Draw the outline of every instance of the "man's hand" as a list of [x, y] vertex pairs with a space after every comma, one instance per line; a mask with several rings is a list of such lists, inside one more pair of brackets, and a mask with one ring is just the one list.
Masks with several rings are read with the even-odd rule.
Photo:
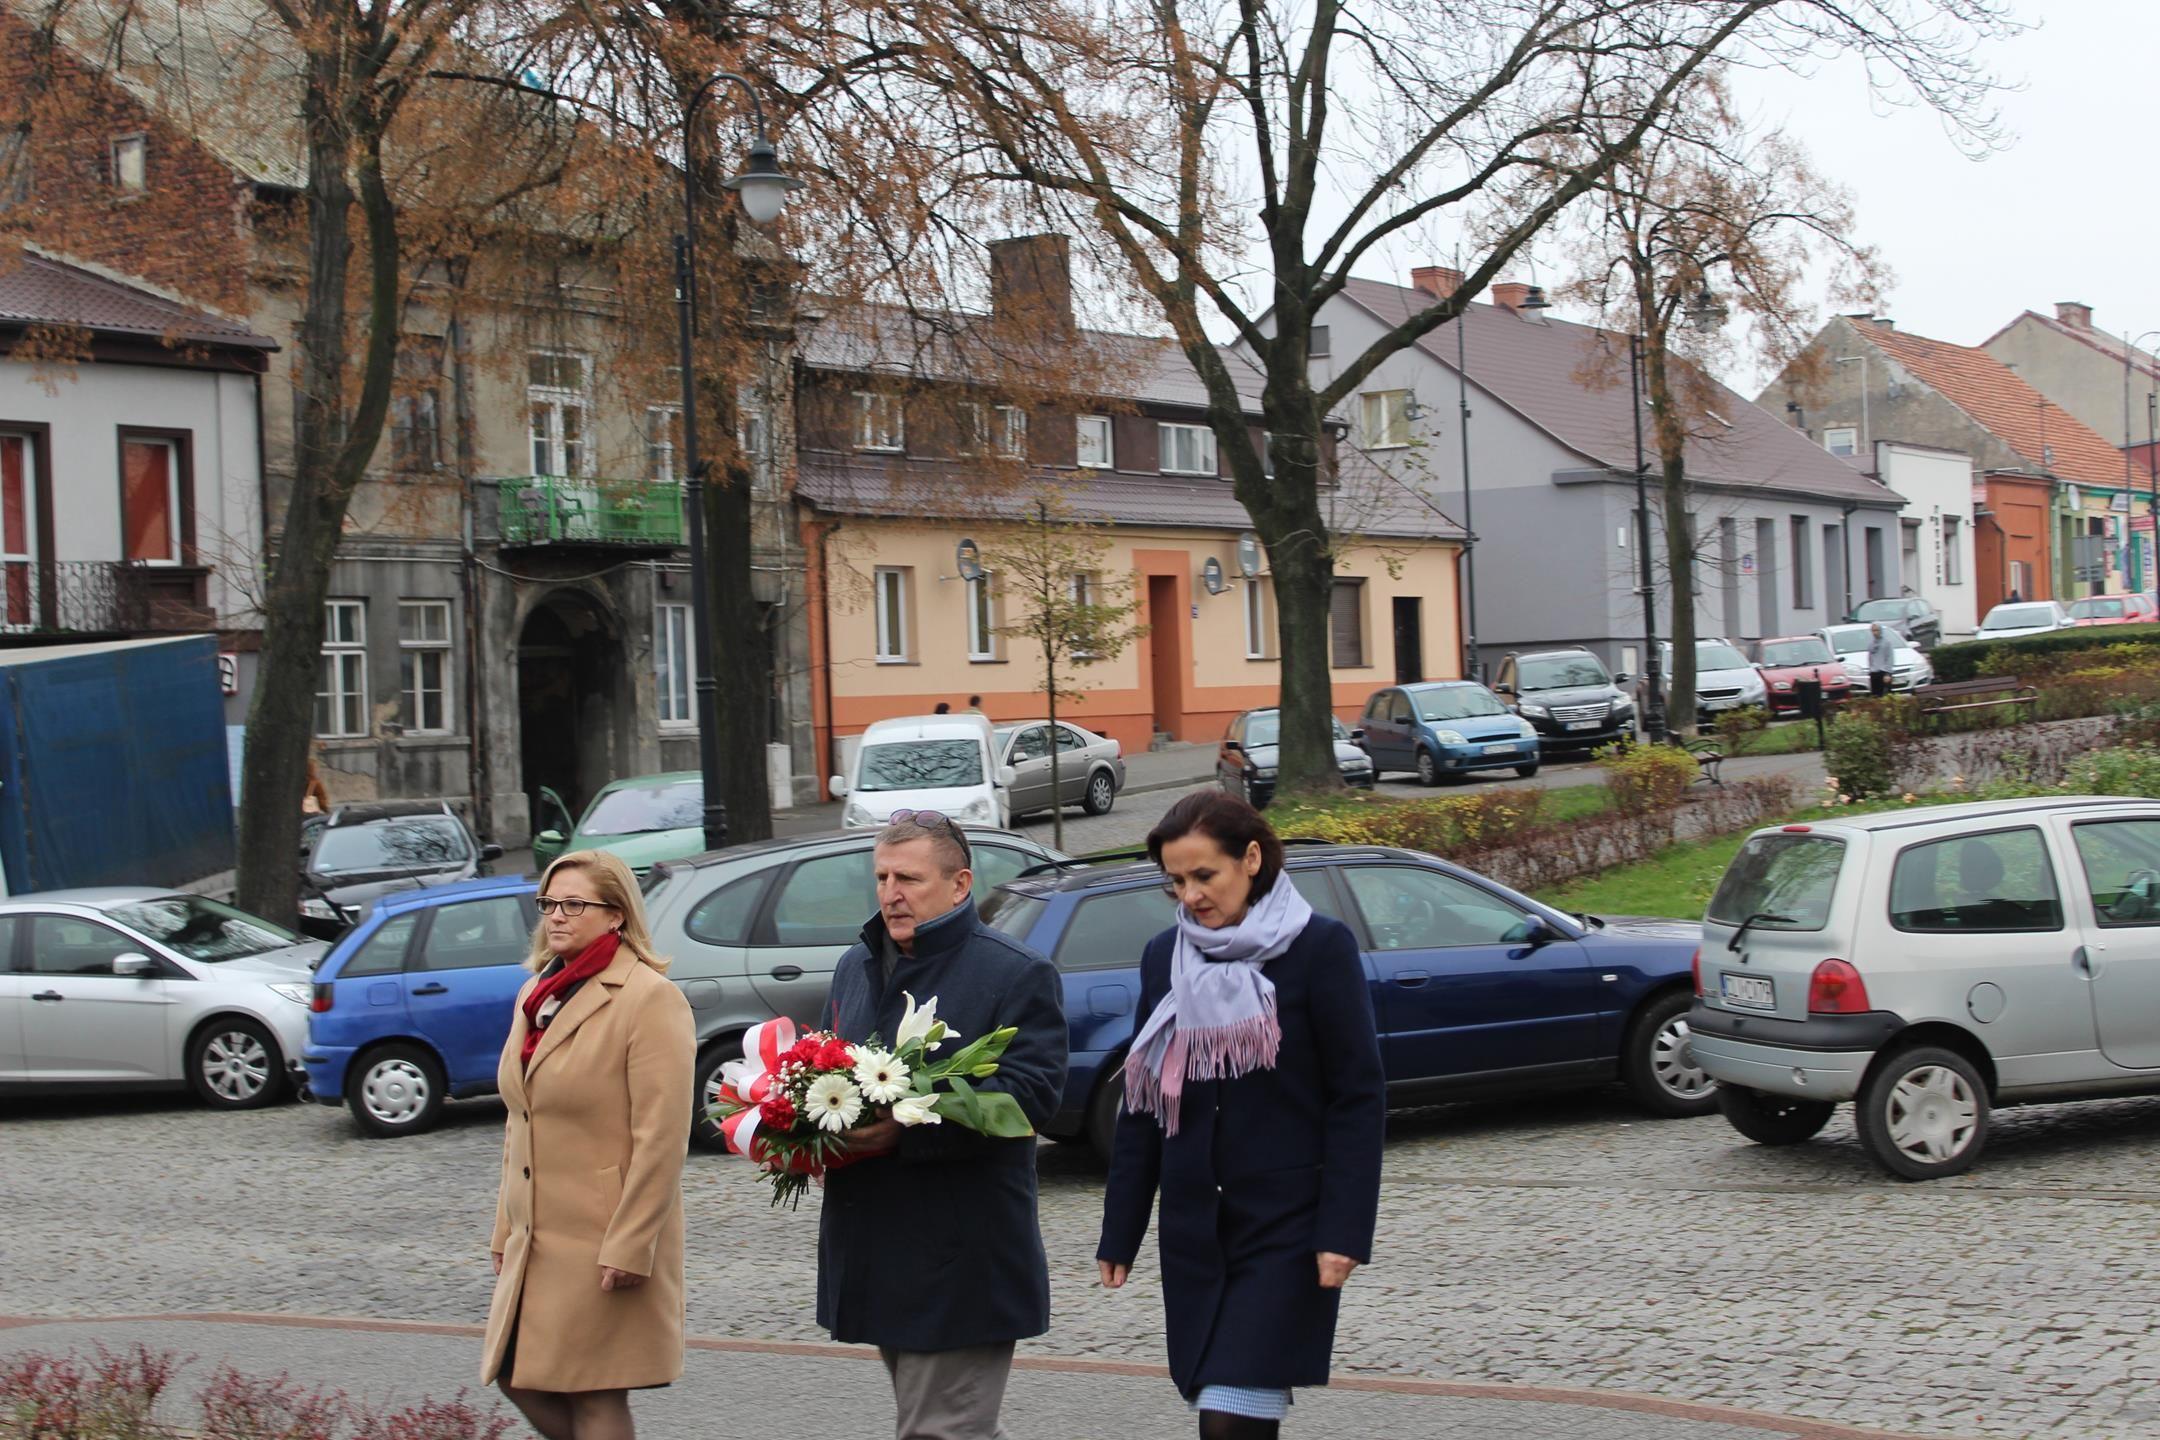
[[504, 1262], [504, 1253], [499, 1251], [493, 1251], [491, 1255], [494, 1275], [500, 1276]]
[[600, 1268], [600, 1289], [604, 1291], [624, 1290], [634, 1288], [643, 1284], [646, 1277], [621, 1270], [603, 1264]]
[[839, 1138], [851, 1159], [861, 1159], [890, 1154], [896, 1150], [899, 1137], [903, 1127], [889, 1118], [862, 1124], [843, 1132]]
[[1107, 1289], [1117, 1289], [1123, 1287], [1130, 1275], [1131, 1266], [1098, 1260], [1099, 1271], [1102, 1286]]
[[1318, 1284], [1326, 1289], [1341, 1289], [1359, 1262], [1347, 1256], [1330, 1252], [1317, 1252]]

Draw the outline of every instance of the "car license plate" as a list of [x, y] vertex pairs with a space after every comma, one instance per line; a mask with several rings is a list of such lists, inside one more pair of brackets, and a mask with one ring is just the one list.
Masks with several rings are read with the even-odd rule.
[[1727, 1003], [1754, 1008], [1770, 1009], [1775, 1007], [1773, 979], [1763, 977], [1744, 976], [1721, 972], [1721, 993]]
[[1711, 699], [1704, 702], [1704, 709], [1713, 711], [1734, 708], [1739, 704], [1738, 698], [1725, 698], [1723, 699]]
[[1488, 754], [1515, 753], [1519, 748], [1517, 742], [1503, 742], [1483, 745], [1483, 752]]
[[1566, 722], [1566, 728], [1571, 731], [1593, 730], [1599, 728], [1601, 722], [1594, 720], [1583, 720], [1579, 721]]

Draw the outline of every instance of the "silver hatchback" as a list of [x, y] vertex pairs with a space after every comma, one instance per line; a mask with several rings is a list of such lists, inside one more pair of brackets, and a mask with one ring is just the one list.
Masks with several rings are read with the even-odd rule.
[[1773, 1146], [1807, 1141], [1849, 1100], [1864, 1148], [1890, 1174], [1913, 1181], [1953, 1175], [1972, 1167], [1986, 1144], [1991, 1110], [2003, 1106], [2160, 1092], [2160, 800], [2065, 797], [1922, 808], [1755, 832], [1732, 861], [1707, 909], [1690, 1021], [1693, 1057], [1716, 1080], [1721, 1111], [1746, 1138]]
[[139, 887], [109, 887], [29, 894], [0, 902], [0, 1091], [156, 1088], [186, 1084], [209, 1106], [239, 1109], [266, 1105], [287, 1093], [290, 1069], [306, 1045], [311, 969], [326, 946], [203, 896]]

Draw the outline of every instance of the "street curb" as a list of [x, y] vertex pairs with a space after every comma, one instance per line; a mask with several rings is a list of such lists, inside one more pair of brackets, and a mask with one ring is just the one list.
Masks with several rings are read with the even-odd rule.
[[[1720, 1424], [1803, 1440], [1923, 1440], [1919, 1436], [1697, 1401], [1674, 1400], [1628, 1391], [1499, 1382], [1449, 1381], [1352, 1373], [1331, 1378], [1329, 1389], [1440, 1399], [1476, 1399], [1562, 1405], [1653, 1415], [1669, 1419]], [[181, 1312], [164, 1314], [0, 1316], [0, 1331], [59, 1324], [180, 1323], [420, 1335], [481, 1339], [486, 1327], [458, 1323], [234, 1312]], [[714, 1353], [870, 1361], [879, 1358], [875, 1348], [814, 1342], [693, 1337], [685, 1338], [686, 1349]], [[1168, 1380], [1166, 1366], [1126, 1361], [1023, 1353], [1013, 1359], [1018, 1371]], [[1954, 1440], [1947, 1435], [1924, 1440]]]

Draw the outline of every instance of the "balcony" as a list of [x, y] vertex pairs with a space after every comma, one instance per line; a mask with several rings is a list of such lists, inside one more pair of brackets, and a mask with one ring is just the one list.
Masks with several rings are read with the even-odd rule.
[[218, 615], [207, 603], [208, 566], [150, 566], [120, 561], [0, 561], [0, 632], [115, 636], [205, 632], [217, 629]]
[[504, 547], [577, 546], [667, 550], [684, 544], [685, 524], [681, 487], [671, 482], [543, 477], [506, 478], [498, 482], [500, 539]]

